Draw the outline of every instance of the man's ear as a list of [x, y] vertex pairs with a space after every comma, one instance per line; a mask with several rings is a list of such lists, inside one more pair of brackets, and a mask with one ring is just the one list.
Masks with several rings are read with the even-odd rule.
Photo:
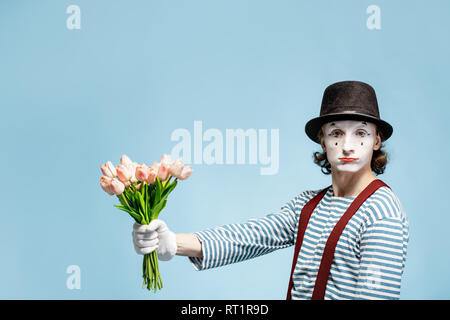
[[323, 130], [323, 126], [318, 130], [320, 130], [320, 134], [319, 135], [320, 139], [320, 143], [324, 153], [325, 151], [326, 153], [326, 148], [324, 142]]
[[324, 139], [322, 135], [321, 140], [321, 145], [324, 152], [326, 152], [326, 147], [324, 143]]
[[379, 150], [381, 147], [381, 137], [379, 132], [377, 132], [377, 134], [375, 138], [375, 143], [373, 149], [375, 151]]

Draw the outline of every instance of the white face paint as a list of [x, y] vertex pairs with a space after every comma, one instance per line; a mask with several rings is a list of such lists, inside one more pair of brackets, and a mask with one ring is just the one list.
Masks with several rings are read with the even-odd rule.
[[333, 170], [341, 171], [356, 172], [360, 170], [368, 164], [370, 168], [370, 163], [376, 141], [376, 125], [365, 121], [347, 120], [328, 122], [324, 126], [324, 143], [327, 154], [327, 158]]

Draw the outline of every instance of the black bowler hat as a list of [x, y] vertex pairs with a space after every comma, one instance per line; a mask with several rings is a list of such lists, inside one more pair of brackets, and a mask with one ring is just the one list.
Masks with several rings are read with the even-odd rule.
[[343, 81], [332, 84], [325, 89], [320, 112], [320, 116], [311, 120], [306, 123], [305, 130], [309, 138], [315, 142], [321, 144], [317, 136], [320, 129], [323, 124], [331, 121], [344, 120], [361, 120], [374, 123], [382, 133], [383, 141], [387, 140], [392, 134], [393, 130], [392, 126], [388, 123], [380, 118], [377, 100], [375, 90], [369, 85], [363, 82], [357, 81]]

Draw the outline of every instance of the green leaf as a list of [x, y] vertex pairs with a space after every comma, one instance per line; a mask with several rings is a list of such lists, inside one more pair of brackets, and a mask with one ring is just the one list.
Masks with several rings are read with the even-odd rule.
[[144, 213], [146, 217], [147, 220], [149, 220], [148, 213], [149, 215], [149, 203], [150, 201], [149, 196], [150, 198], [149, 190], [149, 186], [150, 185], [146, 184], [145, 190], [144, 201], [145, 199], [145, 204]]
[[122, 205], [125, 206], [127, 206], [125, 201], [123, 197], [123, 194], [119, 195], [117, 197]]
[[164, 200], [163, 202], [163, 206], [161, 208], [159, 213], [158, 212], [158, 216], [160, 212], [164, 209], [167, 203], [167, 200]]
[[161, 196], [162, 199], [167, 198], [169, 194], [173, 191], [176, 186], [178, 181], [176, 180], [174, 181], [169, 185], [167, 187], [163, 192]]
[[140, 195], [138, 190], [137, 189], [133, 195], [134, 199], [133, 200], [133, 207], [135, 208], [139, 208], [140, 205], [139, 196]]
[[128, 208], [130, 208], [129, 201], [127, 199], [125, 192], [123, 193], [119, 196], [118, 196], [120, 201], [122, 205]]
[[155, 188], [155, 184], [148, 184], [148, 190], [147, 188], [148, 198], [148, 202], [150, 206], [152, 205], [152, 201], [154, 201]]
[[142, 217], [126, 207], [127, 206], [114, 205], [114, 207], [115, 207], [130, 214], [136, 221], [140, 223], [142, 221]]
[[151, 208], [150, 201], [147, 205], [147, 218], [149, 222], [151, 219]]
[[126, 201], [128, 206], [133, 203], [132, 199], [132, 194], [133, 194], [131, 189], [130, 188], [126, 188], [124, 194], [125, 196], [124, 197]]
[[168, 200], [162, 200], [152, 209], [151, 210], [151, 220], [156, 219], [163, 208], [164, 208], [167, 201]]
[[158, 177], [156, 177], [156, 186], [155, 199], [154, 204], [156, 205], [160, 202], [161, 198], [162, 186], [160, 181]]
[[136, 191], [137, 207], [136, 205], [137, 210], [142, 217], [143, 217], [144, 221], [145, 224], [147, 220], [147, 218], [146, 220], [145, 209], [145, 205], [144, 198], [141, 193], [137, 192]]
[[153, 207], [155, 203], [156, 198], [155, 200], [156, 190], [154, 189], [152, 189], [150, 196], [151, 201], [150, 202], [150, 207]]
[[143, 212], [145, 209], [145, 204], [143, 196], [141, 193], [137, 193], [137, 197], [139, 202], [139, 210]]

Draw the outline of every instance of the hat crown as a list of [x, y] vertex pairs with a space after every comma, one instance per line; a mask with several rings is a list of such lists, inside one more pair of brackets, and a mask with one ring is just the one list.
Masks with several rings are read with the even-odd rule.
[[332, 84], [325, 89], [320, 112], [320, 116], [341, 113], [350, 113], [348, 114], [356, 113], [363, 114], [380, 119], [379, 110], [375, 90], [369, 85], [363, 82], [357, 81], [343, 81]]

